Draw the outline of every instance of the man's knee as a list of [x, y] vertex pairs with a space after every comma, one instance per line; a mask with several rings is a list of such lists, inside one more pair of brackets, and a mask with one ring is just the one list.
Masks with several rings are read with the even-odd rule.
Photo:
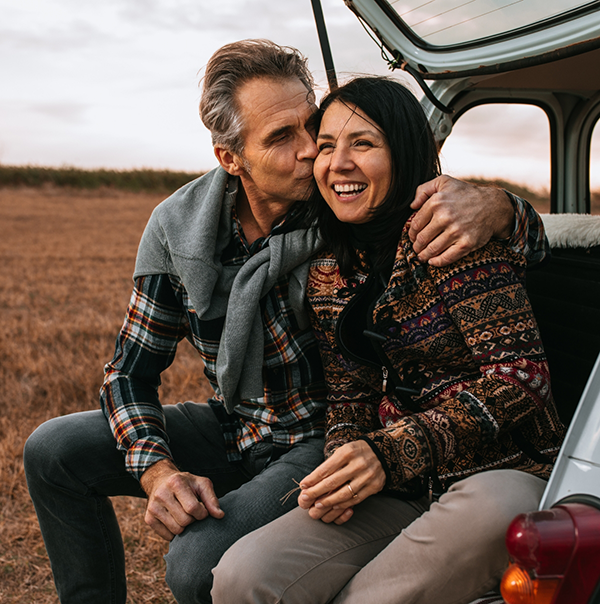
[[165, 557], [166, 565], [165, 579], [178, 604], [210, 604], [211, 600], [210, 593], [212, 586], [212, 569], [215, 564], [212, 554], [210, 540], [205, 540], [205, 547], [195, 548], [194, 543], [195, 539], [190, 539], [185, 530], [180, 536], [176, 536], [170, 543], [169, 550]]
[[74, 442], [73, 436], [65, 426], [69, 422], [63, 417], [49, 420], [42, 424], [30, 435], [25, 444], [23, 454], [25, 472], [28, 479], [38, 476], [46, 476], [52, 472], [52, 467], [56, 465], [59, 460], [69, 456], [69, 452]]
[[[93, 481], [99, 477], [126, 474], [122, 455], [116, 450], [116, 444], [104, 415], [100, 410], [81, 412], [54, 418], [43, 423], [29, 436], [24, 448], [24, 466], [30, 492], [38, 488], [45, 490], [47, 486], [52, 485], [83, 494], [87, 492], [86, 481]], [[138, 495], [134, 487], [130, 487], [124, 494]]]

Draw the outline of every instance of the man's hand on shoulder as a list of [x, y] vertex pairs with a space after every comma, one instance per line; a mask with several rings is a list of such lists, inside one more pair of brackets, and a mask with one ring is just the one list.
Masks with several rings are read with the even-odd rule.
[[418, 187], [415, 197], [411, 207], [418, 212], [413, 218], [410, 228], [409, 235], [419, 259], [436, 267], [446, 266], [488, 243], [493, 238], [506, 238], [510, 236], [514, 227], [515, 215], [513, 205], [504, 191], [496, 187], [475, 185], [443, 175]]
[[224, 514], [220, 507], [210, 479], [179, 471], [172, 461], [168, 459], [164, 459], [150, 466], [143, 474], [140, 481], [142, 487], [148, 496], [148, 500], [145, 516], [145, 522], [162, 538], [169, 541], [176, 535], [181, 533], [185, 527], [197, 520], [204, 520], [208, 515], [218, 518], [223, 518]]

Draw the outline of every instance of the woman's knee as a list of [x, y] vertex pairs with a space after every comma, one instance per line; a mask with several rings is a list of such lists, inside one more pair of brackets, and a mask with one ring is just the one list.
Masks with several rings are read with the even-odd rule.
[[322, 600], [313, 592], [315, 569], [320, 569], [326, 553], [321, 539], [323, 532], [331, 533], [332, 527], [310, 518], [304, 509], [296, 508], [283, 516], [241, 538], [226, 551], [213, 571], [214, 579], [212, 594], [214, 604], [253, 604], [257, 602], [264, 604], [303, 604], [307, 602], [317, 604]]
[[[254, 585], [254, 580], [250, 581], [246, 581], [247, 573], [247, 567], [244, 563], [247, 558], [248, 553], [245, 547], [242, 539], [232, 546], [224, 555], [219, 563], [213, 571], [214, 580], [211, 594], [215, 604], [243, 604], [247, 598], [252, 598], [252, 593]], [[255, 578], [260, 581], [260, 576]]]
[[329, 602], [341, 588], [356, 572], [383, 549], [396, 533], [395, 529], [386, 530], [383, 522], [377, 527], [371, 525], [372, 512], [362, 517], [359, 513], [346, 525], [327, 524], [310, 518], [306, 510], [296, 508], [265, 526], [246, 535], [227, 550], [213, 571], [214, 579], [212, 594], [214, 604], [300, 604]]
[[546, 485], [546, 481], [523, 471], [513, 470], [493, 470], [476, 474], [456, 483], [450, 487], [449, 494], [456, 498], [464, 498], [463, 505], [479, 515], [483, 512], [490, 518], [496, 518], [505, 524], [509, 523], [517, 514], [535, 510], [538, 506]]

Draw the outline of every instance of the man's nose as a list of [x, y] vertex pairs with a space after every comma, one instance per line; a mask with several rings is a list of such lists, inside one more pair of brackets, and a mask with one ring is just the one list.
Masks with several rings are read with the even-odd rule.
[[309, 132], [305, 131], [302, 137], [300, 147], [297, 155], [299, 160], [303, 160], [307, 159], [314, 160], [318, 154], [318, 149], [315, 141], [312, 136]]

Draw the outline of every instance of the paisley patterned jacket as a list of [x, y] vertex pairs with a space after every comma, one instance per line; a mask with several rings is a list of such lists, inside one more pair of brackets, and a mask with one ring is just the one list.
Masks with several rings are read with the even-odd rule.
[[547, 479], [565, 433], [552, 398], [546, 357], [524, 285], [526, 260], [500, 242], [493, 242], [446, 268], [436, 268], [418, 261], [408, 237], [408, 221], [399, 243], [390, 280], [379, 287], [363, 261], [351, 278], [341, 278], [334, 256], [323, 251], [311, 263], [307, 292], [313, 326], [318, 339], [329, 391], [326, 448], [327, 456], [344, 443], [359, 439], [366, 440], [379, 458], [387, 474], [386, 488], [404, 497], [419, 496], [429, 489], [445, 491], [451, 483], [480, 471], [503, 468], [519, 469]]

